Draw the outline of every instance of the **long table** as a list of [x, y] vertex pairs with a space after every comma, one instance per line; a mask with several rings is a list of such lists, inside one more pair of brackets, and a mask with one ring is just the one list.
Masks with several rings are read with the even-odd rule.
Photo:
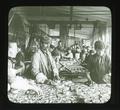
[[88, 70], [84, 67], [83, 67], [79, 61], [73, 60], [61, 60], [60, 62], [60, 66], [59, 70], [60, 76], [63, 76], [67, 78], [69, 77], [71, 80], [80, 82], [80, 81], [84, 82], [85, 81], [86, 82], [87, 81], [86, 72], [88, 72]]

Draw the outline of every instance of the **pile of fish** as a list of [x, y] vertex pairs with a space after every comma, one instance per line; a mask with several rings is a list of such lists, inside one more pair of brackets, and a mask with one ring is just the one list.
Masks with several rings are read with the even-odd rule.
[[36, 86], [40, 89], [37, 89], [38, 91], [30, 89], [26, 90], [19, 90], [17, 93], [13, 92], [9, 92], [8, 95], [9, 100], [15, 103], [102, 103], [107, 102], [110, 98], [111, 90], [111, 86], [108, 84], [96, 84], [88, 86], [84, 84], [80, 83], [74, 83], [71, 81], [67, 81], [62, 80], [58, 81], [51, 81], [51, 84], [36, 84]]
[[83, 84], [80, 86], [81, 85], [76, 85], [76, 89], [77, 87], [76, 91], [77, 95], [81, 98], [84, 98], [85, 103], [107, 103], [105, 102], [109, 101], [111, 93], [111, 85], [109, 84], [95, 84], [88, 86]]

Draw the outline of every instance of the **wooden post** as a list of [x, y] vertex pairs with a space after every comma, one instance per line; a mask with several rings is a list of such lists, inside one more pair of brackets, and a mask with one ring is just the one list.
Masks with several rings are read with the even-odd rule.
[[67, 26], [65, 25], [60, 25], [60, 40], [62, 41], [62, 45], [65, 49], [66, 47], [66, 43], [67, 37], [65, 36], [69, 36], [67, 34]]
[[94, 40], [95, 34], [96, 25], [94, 24], [93, 30], [91, 38], [92, 42], [91, 40], [91, 46], [93, 47]]

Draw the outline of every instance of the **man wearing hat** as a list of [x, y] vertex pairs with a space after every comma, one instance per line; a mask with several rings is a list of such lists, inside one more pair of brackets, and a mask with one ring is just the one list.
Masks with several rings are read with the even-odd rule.
[[32, 58], [32, 72], [35, 78], [37, 83], [43, 83], [49, 79], [53, 79], [54, 78], [59, 79], [59, 75], [58, 70], [56, 66], [55, 62], [50, 52], [49, 53], [49, 48], [51, 41], [51, 39], [46, 35], [43, 37], [41, 37], [40, 42], [40, 49], [38, 49], [37, 53], [36, 51]]
[[106, 55], [104, 51], [105, 47], [104, 43], [101, 41], [96, 41], [94, 45], [94, 46], [96, 53], [92, 55], [87, 63], [87, 67], [90, 72], [90, 74], [87, 74], [88, 79], [90, 80], [88, 81], [94, 82], [99, 84], [102, 83], [106, 83], [104, 79], [105, 75], [109, 74], [110, 72], [111, 74], [111, 65], [110, 58]]

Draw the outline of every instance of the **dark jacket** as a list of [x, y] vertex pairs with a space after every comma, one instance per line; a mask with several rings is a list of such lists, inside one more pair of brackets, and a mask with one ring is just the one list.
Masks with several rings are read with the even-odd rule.
[[91, 79], [95, 82], [98, 83], [104, 83], [103, 79], [104, 75], [110, 72], [111, 71], [111, 67], [110, 58], [106, 55], [101, 56], [97, 54], [93, 54], [95, 55], [92, 55], [89, 59], [87, 63], [87, 67], [90, 72]]

